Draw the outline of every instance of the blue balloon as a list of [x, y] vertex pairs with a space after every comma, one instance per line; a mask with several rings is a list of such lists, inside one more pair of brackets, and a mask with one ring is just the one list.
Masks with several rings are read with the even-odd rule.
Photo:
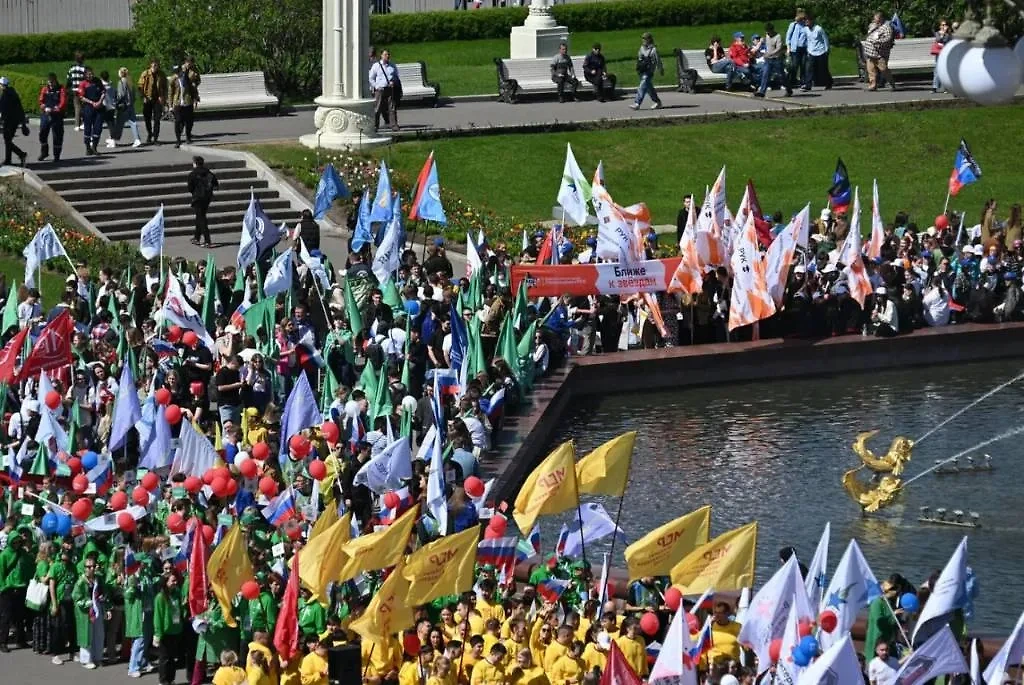
[[41, 523], [41, 527], [45, 535], [52, 535], [57, 531], [58, 523], [57, 515], [51, 511], [44, 514]]
[[95, 468], [98, 462], [98, 454], [92, 450], [85, 452], [82, 458], [82, 467], [87, 472]]
[[403, 307], [407, 314], [414, 316], [418, 315], [420, 312], [420, 306], [418, 301], [414, 300], [407, 300], [403, 302]]
[[801, 639], [798, 645], [798, 650], [806, 655], [809, 660], [817, 656], [819, 649], [819, 644], [815, 637], [808, 635]]
[[72, 520], [71, 516], [63, 515], [57, 515], [57, 523], [56, 534], [62, 537], [70, 536], [72, 525]]
[[812, 656], [807, 654], [800, 649], [799, 645], [792, 649], [792, 659], [795, 664], [800, 667], [807, 667], [811, 662]]
[[904, 594], [900, 597], [899, 604], [900, 608], [904, 609], [907, 613], [914, 613], [918, 611], [920, 607], [920, 603], [916, 594], [908, 592]]

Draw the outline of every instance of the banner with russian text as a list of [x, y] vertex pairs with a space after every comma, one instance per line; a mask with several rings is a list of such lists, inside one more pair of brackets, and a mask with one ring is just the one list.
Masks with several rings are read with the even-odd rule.
[[641, 261], [626, 265], [615, 263], [558, 265], [516, 265], [512, 267], [512, 291], [516, 291], [521, 281], [526, 281], [528, 297], [560, 296], [567, 293], [574, 296], [582, 296], [594, 294], [613, 295], [658, 292], [667, 290], [670, 280], [678, 265], [680, 257]]

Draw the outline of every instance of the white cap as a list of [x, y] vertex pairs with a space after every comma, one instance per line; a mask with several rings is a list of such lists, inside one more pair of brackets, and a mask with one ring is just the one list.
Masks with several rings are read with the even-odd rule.
[[985, 248], [979, 244], [974, 246], [973, 253], [977, 256], [983, 256], [985, 253]]
[[24, 402], [25, 410], [32, 411], [38, 413], [40, 408], [39, 401], [34, 399], [29, 399]]
[[794, 267], [794, 273], [801, 274], [806, 273], [806, 268], [805, 266], [801, 264]]
[[880, 286], [875, 289], [875, 294], [879, 295], [883, 295], [887, 294], [887, 288], [884, 286]]
[[832, 218], [832, 213], [830, 208], [826, 207], [821, 210], [820, 216], [821, 220], [826, 220]]
[[822, 270], [822, 273], [833, 273], [837, 271], [836, 265], [832, 263], [828, 263]]
[[0, 77], [0, 86], [5, 86], [5, 87], [9, 85], [9, 80], [5, 77]]
[[816, 242], [821, 242], [826, 239], [824, 235], [815, 233], [810, 235], [810, 239]]
[[231, 334], [239, 334], [240, 330], [232, 324], [228, 324], [224, 329], [226, 333]]
[[730, 674], [726, 674], [721, 677], [719, 681], [719, 685], [739, 685], [738, 679], [734, 676]]

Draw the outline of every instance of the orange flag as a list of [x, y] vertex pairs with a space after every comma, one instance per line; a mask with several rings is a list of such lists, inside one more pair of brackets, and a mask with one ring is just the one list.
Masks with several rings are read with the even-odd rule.
[[750, 214], [735, 244], [731, 260], [733, 272], [733, 284], [730, 304], [728, 328], [730, 332], [738, 327], [754, 323], [770, 316], [776, 312], [775, 304], [769, 292], [766, 279], [766, 265], [759, 252], [754, 216]]

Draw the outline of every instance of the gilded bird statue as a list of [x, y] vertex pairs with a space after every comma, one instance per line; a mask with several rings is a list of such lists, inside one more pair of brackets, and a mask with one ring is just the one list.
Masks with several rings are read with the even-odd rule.
[[877, 483], [863, 482], [857, 478], [856, 474], [866, 467], [862, 465], [844, 473], [842, 480], [844, 488], [855, 502], [856, 501], [866, 513], [875, 512], [891, 504], [895, 499], [901, 487], [901, 480], [897, 477], [889, 474], [881, 476]]
[[904, 465], [911, 460], [912, 449], [914, 444], [913, 440], [900, 436], [894, 438], [888, 451], [885, 455], [877, 456], [866, 446], [866, 441], [880, 432], [875, 430], [858, 434], [852, 446], [853, 451], [860, 457], [864, 466], [878, 473], [892, 474], [894, 476], [900, 476], [904, 469]]

